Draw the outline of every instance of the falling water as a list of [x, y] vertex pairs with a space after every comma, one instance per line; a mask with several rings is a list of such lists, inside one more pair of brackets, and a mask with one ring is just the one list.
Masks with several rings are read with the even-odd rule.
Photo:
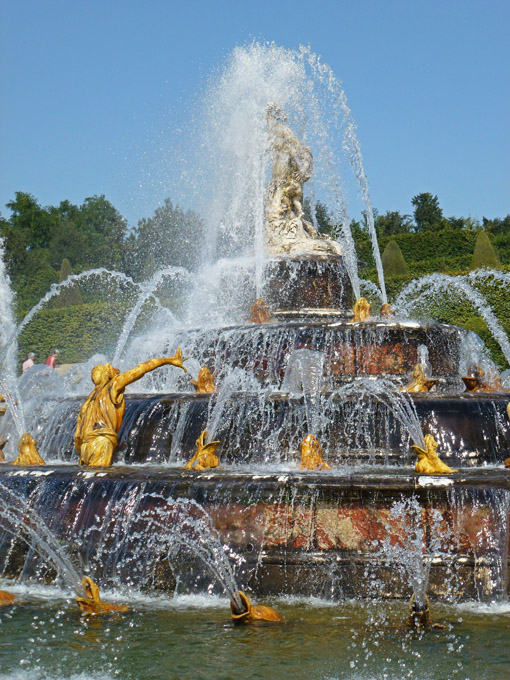
[[401, 313], [410, 315], [412, 309], [429, 296], [437, 296], [446, 292], [461, 293], [475, 308], [486, 324], [495, 339], [499, 344], [508, 363], [510, 363], [510, 342], [504, 330], [485, 299], [479, 292], [475, 291], [465, 277], [455, 277], [436, 273], [416, 280], [407, 285], [397, 298], [394, 306]]

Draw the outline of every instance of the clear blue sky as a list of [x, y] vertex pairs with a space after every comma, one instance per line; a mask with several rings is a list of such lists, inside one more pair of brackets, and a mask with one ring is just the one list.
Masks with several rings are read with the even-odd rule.
[[411, 196], [426, 191], [437, 194], [446, 215], [502, 217], [509, 213], [510, 161], [510, 0], [211, 0], [85, 0], [0, 0], [1, 102], [0, 111], [0, 212], [10, 214], [4, 206], [18, 190], [33, 193], [42, 205], [54, 205], [65, 199], [79, 204], [89, 195], [104, 194], [133, 225], [142, 217], [148, 217], [170, 191], [165, 175], [172, 163], [172, 133], [189, 116], [198, 93], [204, 88], [209, 74], [220, 65], [233, 47], [259, 38], [291, 48], [307, 43], [330, 65], [343, 85], [357, 126], [373, 203], [380, 211], [393, 210], [412, 213]]

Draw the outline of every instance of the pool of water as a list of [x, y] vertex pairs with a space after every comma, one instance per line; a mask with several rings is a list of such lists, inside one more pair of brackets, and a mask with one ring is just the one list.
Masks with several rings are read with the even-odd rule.
[[510, 675], [510, 607], [508, 603], [496, 604], [432, 605], [433, 619], [447, 624], [445, 629], [411, 633], [404, 624], [408, 609], [406, 602], [364, 603], [354, 602], [328, 603], [324, 601], [283, 599], [266, 602], [275, 606], [284, 616], [284, 623], [253, 626], [234, 626], [229, 619], [228, 600], [211, 596], [147, 597], [125, 593], [103, 594], [105, 600], [129, 601], [132, 611], [121, 616], [83, 620], [72, 598], [56, 590], [40, 588], [36, 593], [17, 586], [20, 603], [0, 610], [0, 678], [12, 680], [107, 680], [121, 678], [126, 680], [211, 679], [290, 678], [294, 680], [352, 680], [417, 678], [421, 680], [446, 680], [450, 678], [477, 680], [506, 680]]

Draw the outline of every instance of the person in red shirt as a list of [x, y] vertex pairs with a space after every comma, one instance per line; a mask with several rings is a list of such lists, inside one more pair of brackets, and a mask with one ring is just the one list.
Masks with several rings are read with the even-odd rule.
[[55, 349], [53, 354], [50, 354], [46, 360], [45, 365], [49, 366], [54, 369], [55, 369], [57, 360], [59, 354], [59, 350]]

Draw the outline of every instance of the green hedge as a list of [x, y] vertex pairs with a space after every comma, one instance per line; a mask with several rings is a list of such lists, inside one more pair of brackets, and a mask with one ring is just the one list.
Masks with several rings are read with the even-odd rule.
[[28, 352], [33, 351], [36, 355], [36, 363], [44, 363], [48, 355], [56, 348], [60, 350], [59, 363], [76, 363], [85, 361], [96, 352], [112, 355], [127, 312], [126, 307], [115, 303], [90, 303], [62, 308], [42, 309], [22, 331], [18, 340], [18, 355], [20, 362], [25, 359]]

